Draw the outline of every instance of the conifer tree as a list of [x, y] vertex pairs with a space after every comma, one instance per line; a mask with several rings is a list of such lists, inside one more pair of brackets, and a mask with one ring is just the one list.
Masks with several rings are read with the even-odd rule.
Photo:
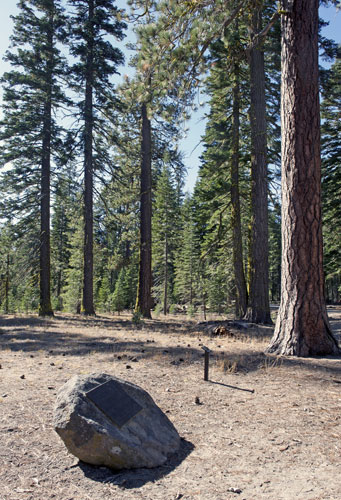
[[252, 7], [250, 27], [251, 47], [249, 54], [250, 76], [250, 116], [251, 148], [251, 212], [249, 262], [249, 273], [250, 279], [249, 286], [248, 309], [245, 316], [248, 320], [254, 323], [272, 323], [270, 312], [269, 296], [268, 255], [268, 193], [267, 148], [266, 104], [265, 81], [265, 70], [263, 40], [255, 41], [262, 29], [262, 15], [263, 7], [262, 2], [253, 2]]
[[[249, 313], [255, 321], [270, 321], [267, 269], [267, 182], [265, 154], [266, 150], [265, 95], [263, 53], [260, 47], [266, 35], [279, 15], [272, 7], [272, 16], [267, 19], [268, 25], [261, 29], [260, 16], [264, 2], [232, 2], [228, 5], [224, 2], [169, 2], [158, 5], [154, 2], [148, 2], [148, 15], [155, 8], [161, 12], [157, 20], [158, 48], [151, 59], [153, 68], [158, 66], [165, 55], [171, 52], [170, 62], [166, 79], [174, 85], [177, 77], [182, 82], [179, 86], [183, 89], [198, 82], [201, 72], [205, 72], [204, 55], [212, 43], [219, 39], [227, 41], [232, 32], [236, 32], [233, 24], [237, 17], [243, 21], [245, 30], [246, 16], [241, 16], [241, 11], [247, 7], [251, 20], [251, 43], [232, 43], [231, 46], [235, 48], [235, 74], [245, 55], [246, 50], [250, 53], [252, 85], [252, 117], [251, 121], [253, 148], [253, 218], [254, 222], [252, 233], [250, 254], [252, 299]], [[232, 205], [235, 251], [236, 256], [241, 253], [241, 231], [238, 227], [239, 215], [236, 176], [236, 167], [233, 171], [235, 179], [231, 184], [233, 205]], [[246, 296], [245, 281], [242, 277], [243, 270], [237, 257], [234, 266], [237, 279], [237, 293], [240, 298], [237, 302], [238, 315], [246, 313]], [[238, 78], [235, 78], [235, 103], [238, 98]], [[233, 116], [237, 132], [237, 104]], [[256, 88], [262, 75], [261, 93]], [[259, 224], [263, 224], [264, 234], [256, 228]], [[176, 72], [182, 63], [182, 75]], [[231, 164], [236, 165], [237, 154]], [[238, 302], [243, 302], [242, 308], [238, 307]], [[237, 144], [237, 134], [235, 134], [235, 144]], [[263, 145], [259, 148], [261, 137]]]
[[52, 299], [55, 305], [55, 309], [59, 310], [63, 310], [63, 301], [62, 299], [66, 282], [67, 270], [69, 266], [70, 254], [70, 239], [74, 230], [73, 225], [74, 214], [79, 212], [80, 192], [80, 187], [77, 182], [77, 174], [75, 166], [71, 161], [61, 170], [53, 185], [54, 196], [53, 197], [53, 214], [51, 220], [51, 264], [52, 270], [51, 274], [52, 288]]
[[341, 105], [341, 59], [338, 57], [329, 70], [324, 70], [321, 78], [322, 86], [322, 101], [321, 106], [322, 126], [321, 130], [322, 138], [322, 197], [324, 252], [324, 266], [326, 281], [327, 300], [334, 302], [340, 302], [341, 286], [341, 274], [340, 270], [341, 254], [340, 235], [341, 207], [340, 203], [341, 195], [341, 179], [340, 168], [341, 146], [341, 125], [340, 121]]
[[200, 247], [195, 225], [194, 204], [188, 193], [181, 208], [181, 230], [179, 242], [176, 250], [174, 288], [174, 296], [177, 303], [185, 305], [193, 305], [194, 300], [198, 295], [198, 277], [199, 269]]
[[101, 249], [102, 260], [97, 278], [98, 286], [98, 294], [104, 292], [103, 288], [108, 291], [107, 284], [109, 284], [109, 293], [106, 308], [112, 309], [112, 298], [120, 272], [124, 268], [124, 279], [130, 279], [133, 288], [129, 288], [129, 299], [125, 304], [124, 308], [131, 308], [131, 303], [134, 307], [136, 299], [136, 263], [138, 259], [139, 243], [138, 244], [139, 223], [138, 219], [139, 207], [140, 157], [139, 145], [140, 139], [138, 114], [137, 105], [128, 105], [124, 101], [124, 96], [120, 95], [123, 110], [120, 119], [120, 125], [115, 136], [115, 150], [112, 155], [113, 163], [111, 180], [102, 187], [95, 208], [95, 236], [97, 243]]
[[64, 19], [59, 0], [19, 0], [19, 14], [14, 17], [14, 31], [11, 38], [12, 48], [6, 54], [6, 58], [14, 69], [4, 74], [2, 81], [4, 88], [3, 120], [1, 124], [1, 136], [4, 146], [1, 152], [1, 163], [11, 167], [3, 173], [2, 180], [4, 189], [8, 194], [4, 208], [9, 217], [16, 216], [22, 221], [38, 217], [40, 221], [39, 237], [40, 243], [34, 247], [39, 247], [40, 262], [39, 267], [40, 281], [39, 315], [52, 315], [50, 292], [50, 184], [51, 160], [60, 144], [58, 140], [58, 129], [53, 117], [60, 104], [66, 101], [59, 82], [64, 73], [64, 64], [56, 44], [64, 35]]
[[96, 168], [101, 169], [106, 159], [103, 155], [103, 144], [100, 136], [105, 128], [104, 113], [109, 112], [114, 103], [113, 86], [110, 81], [110, 76], [117, 72], [117, 66], [123, 62], [123, 53], [117, 48], [113, 47], [107, 37], [113, 37], [117, 40], [121, 40], [124, 36], [123, 31], [126, 26], [121, 20], [121, 16], [113, 0], [69, 0], [70, 5], [75, 9], [70, 20], [71, 41], [70, 46], [71, 53], [77, 60], [72, 69], [75, 84], [74, 89], [83, 94], [83, 98], [79, 104], [81, 118], [83, 123], [81, 134], [84, 159], [84, 260], [82, 307], [82, 313], [89, 315], [94, 314], [93, 283], [93, 210], [94, 172]]
[[151, 160], [152, 153], [151, 124], [148, 115], [148, 111], [147, 104], [144, 102], [141, 107], [141, 164], [140, 187], [140, 252], [139, 277], [137, 294], [136, 311], [142, 314], [143, 317], [150, 318], [152, 302], [151, 296], [152, 282], [152, 187], [152, 171]]
[[3, 225], [0, 229], [0, 306], [2, 311], [6, 314], [8, 314], [10, 310], [10, 295], [12, 295], [11, 285], [12, 277], [12, 273], [13, 257], [12, 253], [13, 247], [13, 238], [12, 229], [10, 225]]
[[69, 260], [67, 269], [65, 271], [65, 282], [61, 299], [64, 307], [62, 308], [74, 313], [81, 313], [83, 270], [84, 269], [83, 262], [83, 234], [84, 228], [82, 211], [80, 210], [81, 202], [80, 196], [78, 200], [77, 208], [75, 209], [70, 222], [70, 229], [68, 235], [67, 247], [69, 254]]
[[340, 352], [337, 341], [331, 331], [327, 315], [324, 292], [323, 258], [321, 212], [321, 193], [320, 118], [318, 72], [318, 0], [307, 1], [297, 0], [293, 3], [284, 1], [281, 19], [282, 35], [282, 102], [282, 235], [281, 300], [273, 337], [268, 348], [268, 352], [287, 355], [302, 356], [336, 354]]
[[153, 236], [153, 273], [154, 283], [153, 290], [156, 301], [162, 304], [164, 314], [166, 315], [170, 304], [172, 300], [173, 291], [175, 243], [178, 236], [179, 212], [179, 208], [176, 203], [176, 192], [173, 179], [170, 170], [169, 165], [165, 162], [156, 186], [155, 195], [154, 213], [152, 222]]
[[[132, 63], [136, 68], [136, 77], [129, 83], [125, 98], [139, 102], [141, 113], [141, 180], [140, 203], [140, 253], [139, 276], [136, 310], [145, 317], [151, 317], [152, 299], [151, 295], [152, 283], [151, 264], [152, 260], [152, 234], [151, 227], [152, 207], [153, 173], [159, 168], [157, 164], [163, 164], [163, 149], [171, 150], [166, 144], [167, 140], [160, 140], [160, 136], [164, 134], [168, 136], [170, 130], [173, 126], [172, 142], [179, 136], [179, 132], [174, 125], [188, 103], [190, 91], [179, 93], [177, 81], [171, 89], [169, 85], [169, 77], [171, 63], [170, 54], [166, 54], [155, 64], [155, 57], [160, 39], [160, 34], [156, 21], [158, 14], [154, 13], [155, 4], [146, 6], [144, 20], [136, 27], [137, 41], [137, 54]], [[182, 63], [177, 59], [173, 61], [177, 68], [177, 75], [181, 74]], [[180, 195], [181, 173], [180, 165], [178, 183], [178, 196]], [[132, 2], [137, 9], [141, 6], [141, 2]]]
[[132, 309], [134, 306], [134, 302], [136, 290], [137, 280], [137, 269], [135, 265], [130, 265], [122, 268], [119, 273], [118, 278], [115, 284], [115, 289], [112, 295], [111, 300], [111, 306], [113, 310], [119, 312], [125, 309]]
[[[202, 158], [203, 162], [199, 172], [199, 181], [197, 189], [197, 194], [205, 204], [203, 208], [207, 213], [207, 225], [206, 234], [203, 238], [205, 254], [212, 255], [227, 239], [232, 247], [232, 266], [226, 266], [233, 269], [233, 278], [235, 294], [235, 313], [237, 317], [241, 317], [245, 314], [247, 303], [247, 292], [244, 271], [242, 231], [241, 221], [242, 215], [240, 198], [241, 170], [245, 163], [245, 121], [241, 119], [241, 111], [247, 109], [248, 103], [244, 97], [247, 93], [246, 65], [240, 62], [240, 38], [238, 25], [235, 31], [225, 37], [224, 42], [216, 42], [211, 48], [211, 73], [207, 82], [207, 91], [210, 96], [210, 111], [204, 138], [205, 144], [205, 150]], [[208, 268], [215, 269], [213, 262], [217, 262], [215, 257]]]

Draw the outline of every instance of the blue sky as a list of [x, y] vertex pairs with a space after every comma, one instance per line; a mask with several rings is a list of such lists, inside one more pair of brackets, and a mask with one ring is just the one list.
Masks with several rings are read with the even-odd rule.
[[[188, 175], [185, 189], [192, 191], [196, 178], [199, 165], [199, 157], [202, 151], [200, 140], [205, 128], [205, 122], [203, 118], [203, 111], [196, 113], [186, 125], [188, 129], [187, 136], [180, 144], [185, 156], [185, 163], [188, 169]], [[9, 68], [2, 60], [3, 56], [9, 45], [9, 38], [11, 34], [13, 23], [9, 16], [17, 14], [16, 0], [2, 0], [1, 10], [0, 25], [0, 75]], [[322, 7], [320, 10], [320, 16], [330, 23], [328, 27], [324, 28], [323, 35], [332, 39], [341, 45], [341, 12], [337, 12], [334, 7]], [[122, 0], [117, 1], [118, 7], [125, 7], [125, 2]], [[122, 74], [124, 73], [124, 69], [122, 69]]]

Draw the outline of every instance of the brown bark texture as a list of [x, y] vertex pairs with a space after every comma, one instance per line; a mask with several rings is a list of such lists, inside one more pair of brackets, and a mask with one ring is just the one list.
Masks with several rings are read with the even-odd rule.
[[331, 333], [325, 305], [321, 222], [320, 169], [320, 122], [318, 84], [318, 0], [295, 0], [291, 7], [289, 2], [282, 6], [288, 12], [282, 16], [282, 94], [281, 113], [282, 137], [282, 277], [281, 300], [274, 335], [267, 351], [278, 354], [302, 356], [335, 354], [339, 352], [337, 342]]
[[47, 63], [46, 95], [45, 99], [43, 119], [42, 144], [41, 177], [40, 222], [40, 277], [39, 281], [40, 291], [40, 298], [38, 315], [43, 316], [49, 316], [53, 315], [50, 292], [50, 179], [51, 157], [51, 131], [52, 109], [52, 93], [53, 53], [54, 44], [53, 35], [53, 23], [54, 7], [52, 3], [50, 14], [50, 19], [47, 36], [49, 55], [49, 59]]
[[247, 303], [247, 295], [246, 282], [244, 273], [241, 224], [240, 198], [239, 183], [239, 138], [240, 116], [240, 95], [239, 72], [239, 65], [235, 64], [234, 74], [235, 78], [233, 93], [233, 103], [232, 132], [233, 138], [231, 166], [231, 219], [233, 246], [233, 263], [236, 293], [235, 302], [235, 314], [237, 318], [243, 317], [246, 311]]
[[[254, 323], [271, 324], [269, 296], [268, 252], [268, 207], [267, 156], [266, 108], [265, 93], [265, 79], [264, 56], [262, 44], [259, 44], [250, 50], [250, 73], [251, 93], [250, 114], [251, 136], [251, 226], [249, 258], [249, 291], [248, 308], [244, 318]], [[251, 29], [251, 40], [262, 30], [261, 8], [255, 8], [252, 18]]]
[[151, 124], [147, 112], [147, 106], [144, 102], [142, 106], [142, 134], [141, 153], [142, 157], [141, 166], [141, 181], [140, 204], [140, 248], [139, 275], [136, 306], [135, 310], [146, 318], [151, 318], [151, 311], [152, 267], [152, 234], [151, 229], [152, 207], [151, 191], [152, 189], [151, 163]]
[[[87, 57], [85, 81], [86, 79], [85, 98], [85, 105], [84, 114], [85, 118], [84, 145], [84, 246], [83, 250], [84, 254], [83, 286], [82, 305], [82, 313], [86, 315], [95, 315], [93, 299], [93, 42], [93, 37], [90, 28], [90, 35], [88, 41], [87, 48], [88, 52]], [[89, 25], [92, 26], [94, 21], [94, 5], [93, 0], [89, 0], [89, 8], [88, 12], [89, 20]]]

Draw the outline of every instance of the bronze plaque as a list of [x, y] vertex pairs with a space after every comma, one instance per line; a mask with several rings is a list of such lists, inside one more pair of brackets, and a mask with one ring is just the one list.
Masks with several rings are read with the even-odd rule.
[[86, 395], [104, 414], [112, 420], [115, 425], [121, 427], [126, 423], [140, 411], [143, 409], [135, 400], [126, 393], [119, 383], [113, 380], [111, 380], [103, 384], [102, 384], [87, 392]]

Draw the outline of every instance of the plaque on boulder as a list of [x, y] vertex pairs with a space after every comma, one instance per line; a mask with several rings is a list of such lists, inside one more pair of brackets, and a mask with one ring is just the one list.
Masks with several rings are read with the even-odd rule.
[[54, 416], [54, 423], [55, 429], [64, 442], [69, 452], [85, 462], [96, 465], [101, 465], [116, 469], [146, 467], [156, 467], [165, 463], [168, 457], [180, 448], [180, 437], [175, 428], [168, 418], [155, 403], [149, 394], [138, 386], [103, 373], [84, 376], [78, 376], [74, 377], [61, 387], [58, 393]]
[[109, 380], [109, 381], [94, 388], [86, 393], [87, 397], [105, 414], [118, 426], [121, 427], [125, 424], [140, 411], [143, 409], [133, 398], [128, 395], [117, 381], [113, 380]]

